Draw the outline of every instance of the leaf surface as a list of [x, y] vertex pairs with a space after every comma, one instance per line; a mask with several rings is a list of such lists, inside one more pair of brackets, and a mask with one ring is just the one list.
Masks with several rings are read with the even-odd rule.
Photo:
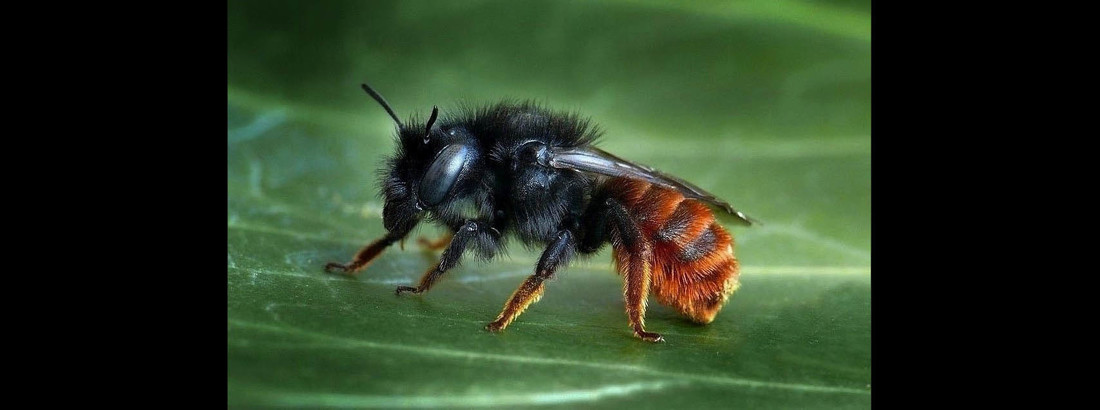
[[[230, 2], [229, 6], [227, 214], [228, 393], [230, 406], [441, 408], [465, 407], [814, 408], [870, 407], [870, 6], [822, 2], [781, 2], [766, 6], [649, 2], [529, 2], [521, 8], [504, 2], [332, 2], [324, 3]], [[726, 223], [735, 238], [743, 285], [711, 325], [698, 326], [653, 301], [646, 319], [647, 329], [664, 334], [667, 343], [649, 344], [634, 339], [626, 323], [620, 278], [612, 271], [609, 249], [575, 263], [549, 283], [545, 296], [502, 334], [482, 330], [533, 267], [539, 254], [513, 241], [506, 256], [487, 264], [468, 259], [423, 296], [393, 296], [394, 287], [413, 283], [439, 256], [415, 245], [416, 236], [434, 237], [441, 231], [428, 226], [413, 234], [403, 250], [393, 247], [356, 279], [326, 275], [321, 268], [328, 261], [346, 261], [361, 247], [383, 234], [376, 168], [392, 149], [392, 121], [357, 85], [369, 80], [403, 116], [507, 97], [539, 99], [547, 105], [583, 112], [607, 130], [600, 146], [616, 155], [675, 174], [720, 196], [764, 225], [749, 227]]]

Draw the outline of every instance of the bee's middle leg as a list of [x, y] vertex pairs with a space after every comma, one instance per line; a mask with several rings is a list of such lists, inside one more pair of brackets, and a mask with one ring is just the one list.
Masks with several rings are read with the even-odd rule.
[[506, 303], [502, 311], [495, 320], [486, 326], [487, 330], [494, 332], [502, 331], [531, 305], [540, 299], [544, 291], [544, 281], [552, 277], [559, 267], [568, 263], [573, 254], [575, 247], [575, 241], [572, 233], [567, 230], [563, 230], [558, 233], [557, 238], [548, 246], [541, 256], [536, 268], [536, 272], [530, 276], [519, 286]]
[[434, 240], [430, 240], [424, 237], [418, 238], [417, 243], [426, 250], [431, 251], [435, 251], [446, 248], [453, 239], [454, 234], [450, 232], [446, 232], [438, 238]]

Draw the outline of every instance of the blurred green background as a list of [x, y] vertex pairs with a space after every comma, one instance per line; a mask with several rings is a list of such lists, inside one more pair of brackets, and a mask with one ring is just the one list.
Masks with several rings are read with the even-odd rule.
[[[749, 2], [691, 1], [344, 1], [300, 2], [231, 0], [228, 4], [228, 227], [227, 236], [228, 393], [230, 406], [353, 407], [638, 407], [861, 408], [870, 406], [871, 17], [869, 1], [783, 1]], [[747, 228], [729, 224], [743, 268], [741, 288], [711, 326], [696, 326], [665, 307], [651, 302], [646, 327], [665, 336], [667, 343], [653, 345], [634, 340], [625, 321], [620, 280], [612, 271], [609, 251], [578, 261], [549, 284], [546, 295], [501, 335], [483, 331], [518, 284], [532, 272], [537, 255], [514, 244], [508, 256], [487, 265], [470, 260], [450, 273], [427, 295], [394, 297], [394, 286], [413, 283], [436, 257], [414, 245], [389, 250], [356, 280], [327, 276], [320, 269], [326, 261], [347, 261], [360, 247], [383, 234], [376, 176], [381, 157], [392, 151], [392, 120], [357, 85], [366, 80], [386, 97], [401, 117], [508, 97], [534, 100], [590, 116], [606, 130], [601, 146], [613, 153], [679, 175], [717, 194], [765, 224]], [[415, 235], [434, 236], [440, 230], [426, 226]]]

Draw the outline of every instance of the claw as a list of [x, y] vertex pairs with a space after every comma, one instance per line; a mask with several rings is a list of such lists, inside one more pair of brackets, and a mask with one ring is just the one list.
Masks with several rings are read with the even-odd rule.
[[405, 292], [420, 293], [418, 289], [419, 288], [408, 286], [398, 286], [395, 291], [395, 295], [401, 295], [401, 293]]
[[324, 270], [328, 273], [338, 274], [342, 274], [346, 273], [349, 269], [346, 265], [334, 262], [326, 263]]
[[485, 329], [490, 332], [497, 333], [502, 332], [506, 328], [506, 324], [500, 321], [495, 321], [486, 325]]
[[656, 343], [664, 342], [663, 338], [660, 334], [651, 332], [639, 331], [634, 332], [635, 337], [637, 337], [645, 341]]

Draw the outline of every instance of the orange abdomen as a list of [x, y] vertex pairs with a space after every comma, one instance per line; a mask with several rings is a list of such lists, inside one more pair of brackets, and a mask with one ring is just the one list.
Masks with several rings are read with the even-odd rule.
[[[677, 192], [642, 181], [616, 177], [608, 183], [610, 194], [624, 205], [638, 227], [642, 241], [648, 244], [653, 259], [650, 290], [660, 303], [673, 308], [698, 323], [710, 323], [739, 285], [739, 264], [733, 253], [733, 238], [716, 220], [708, 206], [698, 201], [685, 198]], [[633, 256], [618, 240], [612, 246], [617, 270], [622, 274]]]

